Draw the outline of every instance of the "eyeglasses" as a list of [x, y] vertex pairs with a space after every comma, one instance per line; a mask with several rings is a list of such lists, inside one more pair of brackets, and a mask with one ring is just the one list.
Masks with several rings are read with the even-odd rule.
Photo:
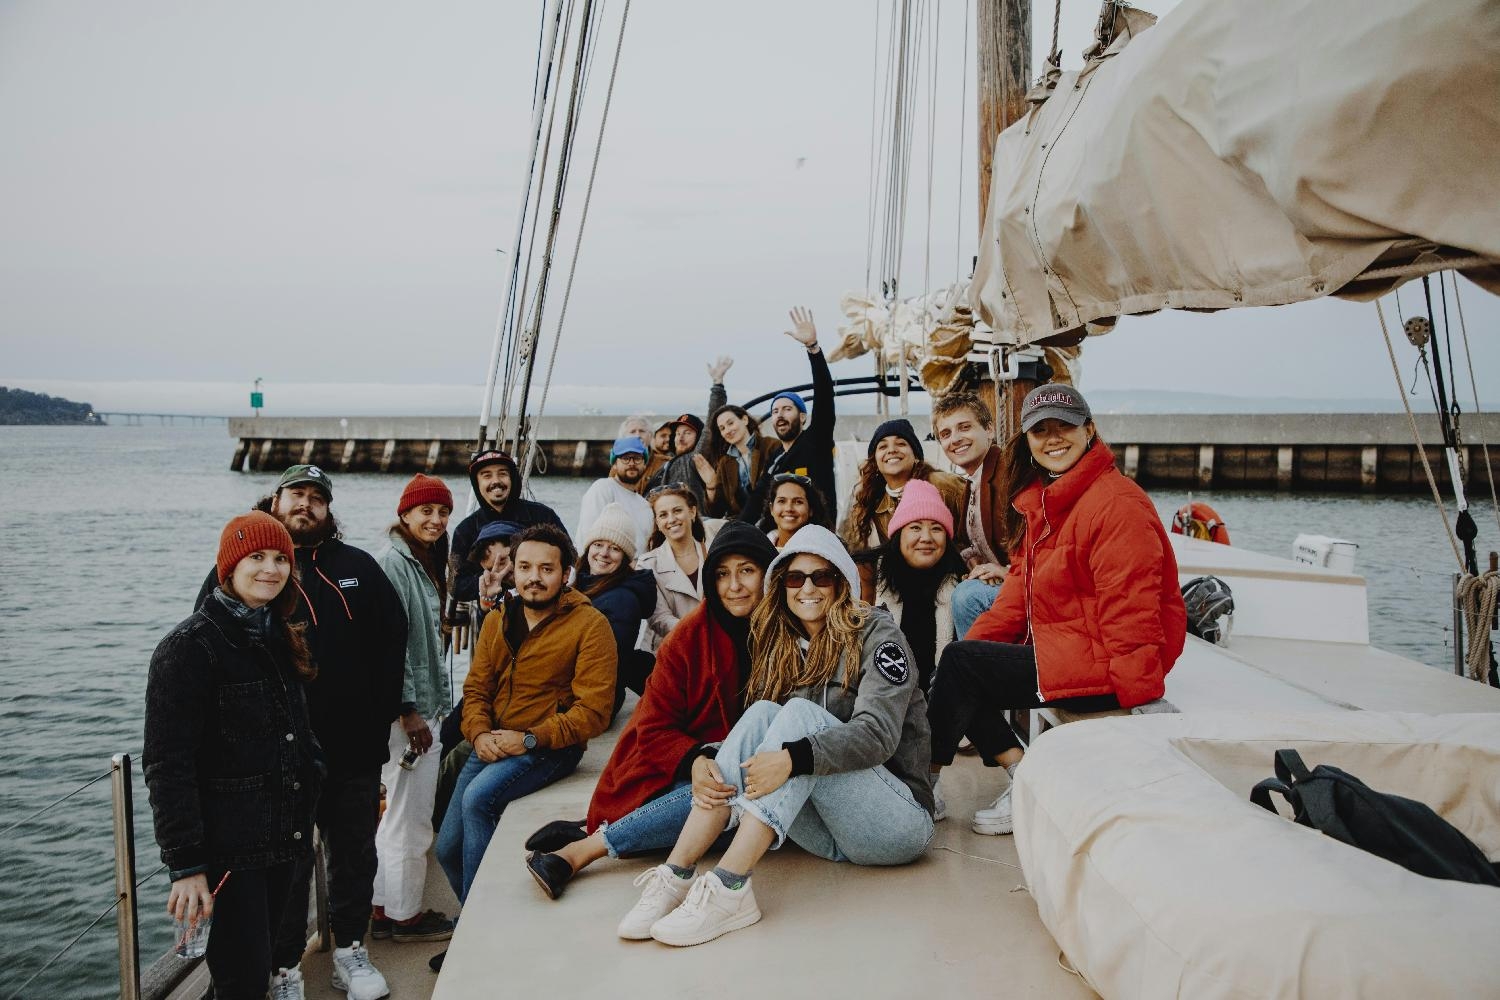
[[664, 484], [653, 488], [647, 492], [646, 498], [649, 502], [666, 493], [688, 491], [687, 485], [682, 482], [673, 482], [675, 483]]
[[629, 452], [622, 454], [616, 455], [613, 461], [630, 464], [645, 464], [645, 457], [635, 452]]
[[781, 473], [772, 477], [773, 484], [780, 484], [786, 482], [792, 482], [805, 487], [810, 487], [814, 485], [812, 481], [809, 477], [803, 475], [792, 473]]
[[805, 582], [810, 579], [816, 587], [831, 588], [836, 587], [841, 575], [834, 569], [820, 569], [811, 573], [795, 570], [788, 571], [784, 578], [784, 583], [787, 590], [796, 590], [801, 589]]

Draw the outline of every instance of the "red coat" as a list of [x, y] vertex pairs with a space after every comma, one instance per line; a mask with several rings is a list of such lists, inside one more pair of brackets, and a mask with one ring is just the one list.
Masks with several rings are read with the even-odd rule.
[[742, 713], [735, 649], [732, 638], [715, 622], [704, 605], [699, 605], [676, 625], [658, 649], [656, 662], [643, 694], [598, 781], [588, 810], [587, 829], [593, 833], [601, 822], [618, 820], [671, 786], [682, 758], [697, 745], [723, 740]]
[[965, 638], [1015, 643], [1030, 641], [1035, 646], [1040, 694], [1046, 700], [1114, 693], [1125, 708], [1161, 698], [1165, 679], [1185, 643], [1186, 617], [1172, 548], [1154, 506], [1139, 487], [1116, 470], [1111, 449], [1098, 441], [1067, 474], [1045, 486], [1035, 481], [1016, 498], [1015, 507], [1027, 520], [1026, 541], [1010, 555], [1012, 569], [994, 605], [980, 616]]

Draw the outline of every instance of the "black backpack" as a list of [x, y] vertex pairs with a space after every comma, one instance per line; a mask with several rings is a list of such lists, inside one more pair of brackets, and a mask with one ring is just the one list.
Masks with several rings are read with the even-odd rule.
[[1251, 794], [1251, 802], [1275, 813], [1270, 792], [1278, 792], [1292, 805], [1295, 822], [1314, 828], [1342, 842], [1367, 851], [1423, 876], [1500, 887], [1500, 871], [1464, 834], [1423, 803], [1396, 795], [1375, 791], [1347, 772], [1328, 765], [1319, 765], [1309, 772], [1296, 749], [1281, 749], [1275, 754], [1275, 777], [1258, 782]]

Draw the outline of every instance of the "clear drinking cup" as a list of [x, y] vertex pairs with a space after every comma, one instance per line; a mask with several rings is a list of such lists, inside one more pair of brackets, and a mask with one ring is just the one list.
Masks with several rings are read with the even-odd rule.
[[202, 958], [205, 954], [213, 917], [200, 915], [193, 921], [178, 920], [174, 922], [177, 943], [174, 949], [174, 954], [181, 959], [193, 959]]

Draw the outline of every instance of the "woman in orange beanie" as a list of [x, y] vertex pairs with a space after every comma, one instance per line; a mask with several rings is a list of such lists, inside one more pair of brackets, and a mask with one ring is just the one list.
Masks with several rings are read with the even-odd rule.
[[421, 909], [429, 849], [433, 839], [432, 820], [442, 753], [441, 720], [454, 707], [451, 686], [443, 668], [444, 648], [440, 613], [447, 596], [445, 569], [448, 561], [447, 527], [453, 504], [452, 492], [440, 478], [418, 474], [407, 483], [397, 504], [398, 521], [389, 529], [389, 544], [376, 557], [398, 593], [408, 618], [408, 634], [401, 714], [392, 724], [388, 761], [381, 772], [387, 793], [387, 807], [376, 834], [377, 870], [374, 888], [375, 934], [388, 932], [404, 941], [438, 941], [451, 937], [452, 922], [441, 914]]
[[271, 947], [286, 902], [296, 859], [310, 850], [313, 809], [320, 780], [320, 752], [308, 724], [301, 682], [315, 673], [301, 631], [285, 619], [294, 606], [294, 544], [286, 528], [270, 514], [254, 512], [231, 520], [222, 531], [217, 559], [218, 585], [194, 614], [174, 628], [154, 651], [148, 677], [143, 763], [160, 853], [173, 881], [166, 908], [183, 926], [184, 947], [208, 918], [207, 959], [217, 997], [264, 997], [271, 974]]

